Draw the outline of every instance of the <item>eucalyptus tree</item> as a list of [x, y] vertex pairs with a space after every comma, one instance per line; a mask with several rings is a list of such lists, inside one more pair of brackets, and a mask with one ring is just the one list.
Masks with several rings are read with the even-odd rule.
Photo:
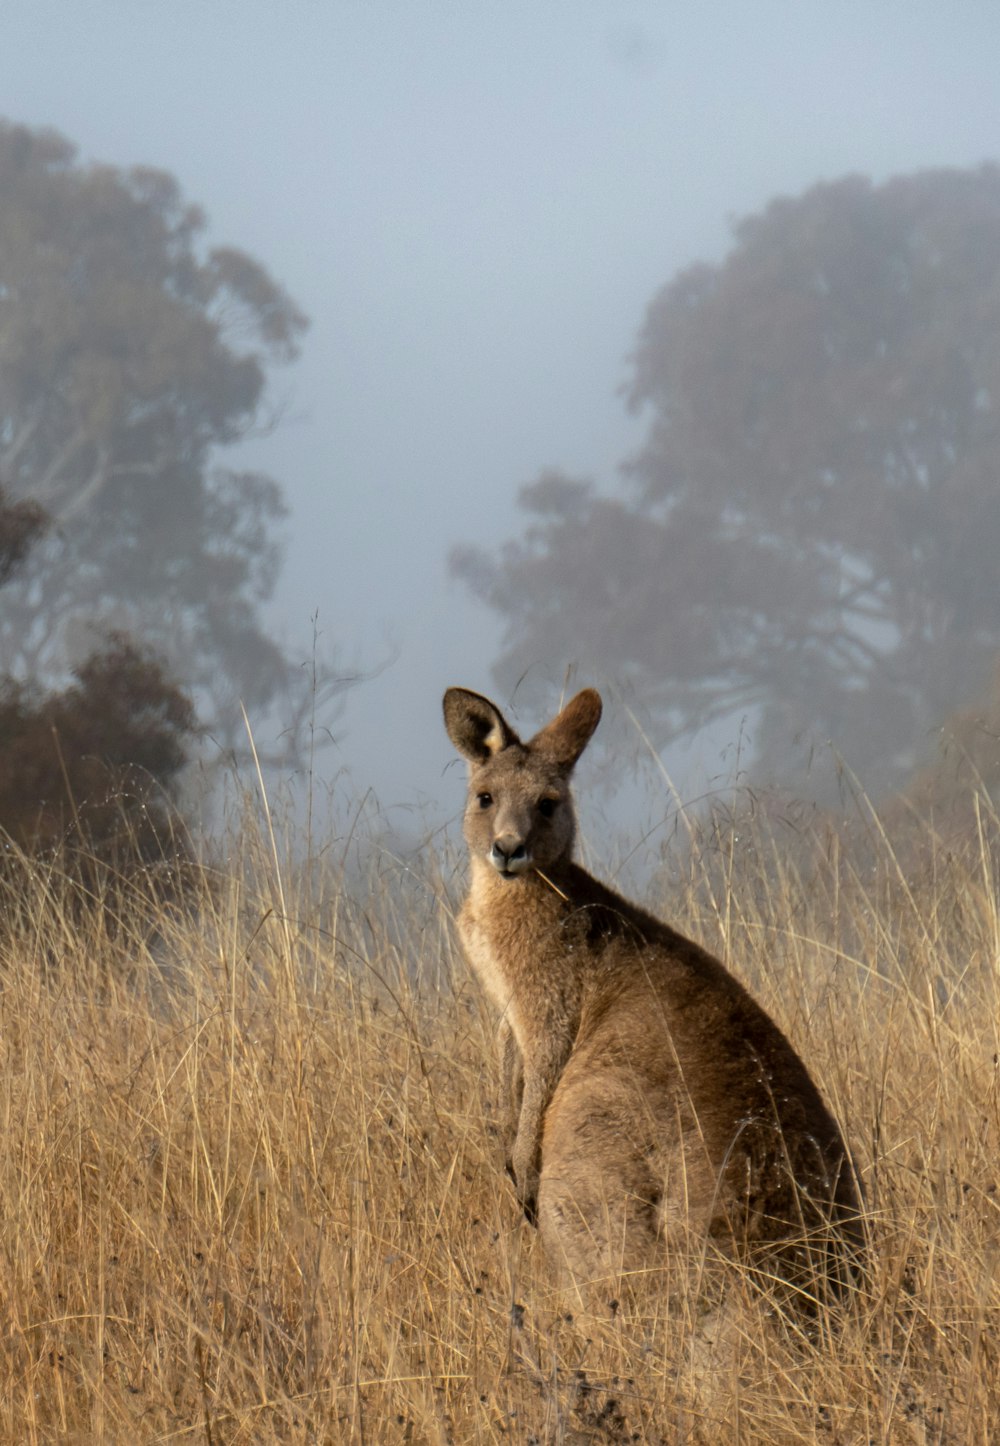
[[581, 660], [602, 675], [635, 680], [658, 705], [659, 741], [694, 731], [714, 718], [750, 715], [760, 763], [780, 773], [817, 741], [829, 739], [865, 775], [886, 786], [912, 765], [930, 730], [987, 683], [1000, 641], [1000, 171], [990, 164], [973, 170], [931, 170], [876, 184], [856, 176], [820, 185], [737, 223], [726, 259], [683, 270], [651, 302], [631, 360], [628, 401], [649, 422], [645, 440], [613, 494], [553, 471], [521, 491], [524, 533], [494, 551], [460, 548], [452, 565], [507, 623], [497, 675], [507, 687], [538, 661], [559, 672], [567, 660]]
[[226, 465], [226, 450], [272, 420], [267, 387], [270, 369], [295, 358], [306, 320], [287, 294], [259, 263], [236, 248], [207, 246], [205, 217], [165, 172], [82, 163], [71, 143], [56, 134], [0, 122], [0, 480], [13, 502], [45, 509], [48, 532], [0, 595], [0, 671], [32, 683], [63, 685], [105, 635], [127, 635], [163, 654], [171, 671], [195, 696], [205, 727], [226, 740], [237, 732], [240, 702], [262, 711], [280, 697], [301, 710], [300, 668], [292, 668], [260, 621], [260, 606], [272, 593], [281, 559], [278, 530], [287, 511], [280, 486], [270, 475]]

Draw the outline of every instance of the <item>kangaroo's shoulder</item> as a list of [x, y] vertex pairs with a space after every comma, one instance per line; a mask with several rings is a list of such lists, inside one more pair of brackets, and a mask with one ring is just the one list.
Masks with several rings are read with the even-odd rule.
[[574, 909], [586, 924], [588, 941], [597, 946], [603, 943], [620, 945], [625, 953], [642, 953], [646, 962], [658, 958], [684, 968], [694, 976], [709, 979], [732, 978], [721, 962], [706, 949], [649, 911], [636, 904], [574, 863], [568, 873], [568, 893]]
[[770, 1057], [795, 1055], [781, 1031], [738, 978], [706, 948], [574, 865], [568, 877], [576, 934], [592, 964], [604, 980], [615, 983], [615, 993], [628, 996], [636, 1008], [652, 995], [658, 998], [679, 1034], [719, 1031], [720, 1048], [750, 1049], [757, 1055]]

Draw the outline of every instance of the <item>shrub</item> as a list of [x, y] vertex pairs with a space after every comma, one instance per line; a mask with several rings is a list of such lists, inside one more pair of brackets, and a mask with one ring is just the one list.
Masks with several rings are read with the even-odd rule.
[[0, 687], [0, 823], [10, 845], [33, 857], [71, 851], [125, 872], [176, 852], [177, 842], [170, 821], [170, 802], [197, 726], [192, 704], [155, 658], [143, 653], [125, 635], [115, 635], [75, 671], [73, 683], [61, 692], [47, 693], [8, 678]]

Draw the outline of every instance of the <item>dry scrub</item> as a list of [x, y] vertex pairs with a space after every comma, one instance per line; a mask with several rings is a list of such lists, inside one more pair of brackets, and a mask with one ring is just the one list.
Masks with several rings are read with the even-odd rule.
[[795, 868], [770, 837], [694, 839], [691, 882], [661, 902], [673, 921], [719, 952], [746, 978], [813, 1067], [856, 1152], [871, 1211], [872, 1274], [836, 1320], [821, 1314], [806, 1341], [735, 1281], [737, 1357], [711, 1392], [698, 1389], [699, 1282], [675, 1261], [657, 1293], [629, 1287], [592, 1312], [553, 1293], [531, 1229], [519, 1221], [494, 1128], [491, 1024], [453, 943], [449, 911], [459, 882], [426, 851], [419, 876], [377, 853], [349, 882], [330, 855], [296, 869], [251, 829], [199, 897], [165, 902], [153, 921], [120, 890], [107, 911], [80, 906], [58, 874], [35, 867], [8, 885], [0, 960], [0, 1243], [0, 1435], [4, 1441], [421, 1442], [989, 1443], [1000, 1424], [998, 1021], [1000, 958], [996, 880], [985, 825], [966, 855], [930, 848], [911, 883], [876, 826], [853, 863], [835, 841], [795, 834]]

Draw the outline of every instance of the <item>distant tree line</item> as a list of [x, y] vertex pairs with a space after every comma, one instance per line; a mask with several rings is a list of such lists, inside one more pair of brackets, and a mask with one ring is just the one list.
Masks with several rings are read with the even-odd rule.
[[788, 777], [826, 740], [878, 792], [898, 786], [952, 711], [988, 687], [1000, 646], [1000, 167], [987, 164], [975, 170], [931, 170], [876, 185], [858, 176], [820, 185], [737, 223], [725, 261], [693, 266], [676, 276], [651, 303], [631, 360], [628, 403], [649, 419], [645, 443], [623, 467], [623, 490], [606, 494], [587, 481], [548, 471], [521, 492], [524, 533], [493, 552], [467, 546], [454, 553], [452, 567], [506, 623], [505, 646], [495, 672], [506, 690], [540, 668], [558, 679], [568, 661], [635, 688], [655, 706], [658, 744], [692, 733], [714, 720], [749, 719], [758, 773]]

